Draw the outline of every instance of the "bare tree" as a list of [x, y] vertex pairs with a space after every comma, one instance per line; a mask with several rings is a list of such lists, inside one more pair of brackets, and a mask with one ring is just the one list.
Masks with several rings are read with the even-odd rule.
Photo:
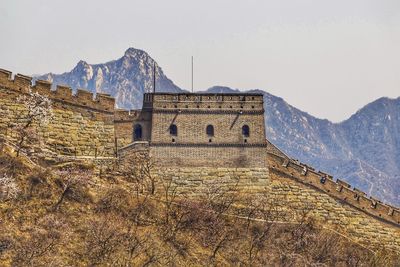
[[161, 182], [163, 189], [163, 196], [164, 218], [164, 224], [168, 225], [170, 221], [171, 212], [176, 200], [178, 196], [178, 186], [174, 183], [173, 179], [165, 177], [162, 177]]
[[52, 103], [50, 99], [45, 96], [39, 94], [34, 92], [29, 92], [28, 95], [23, 95], [17, 98], [17, 102], [24, 106], [25, 110], [17, 117], [16, 121], [12, 126], [17, 134], [17, 144], [16, 142], [17, 150], [17, 157], [19, 156], [20, 152], [25, 146], [26, 144], [30, 145], [36, 143], [40, 140], [38, 131], [37, 127], [46, 126], [44, 125], [48, 124], [53, 115], [52, 107]]
[[78, 252], [79, 256], [91, 266], [101, 265], [118, 266], [136, 266], [135, 262], [139, 262], [144, 259], [139, 259], [141, 255], [145, 254], [146, 245], [150, 238], [146, 236], [142, 237], [137, 228], [122, 217], [115, 214], [107, 214], [98, 216], [90, 221], [90, 223], [82, 229], [85, 234], [85, 243], [82, 251]]
[[55, 253], [61, 242], [63, 237], [63, 233], [67, 232], [67, 226], [63, 221], [56, 217], [51, 215], [48, 215], [38, 220], [37, 225], [30, 228], [27, 235], [16, 237], [13, 248], [14, 252], [14, 256], [12, 260], [13, 266], [41, 266], [43, 265], [48, 266], [50, 262], [54, 262]]
[[58, 210], [61, 205], [67, 196], [77, 201], [81, 201], [85, 197], [83, 192], [89, 184], [90, 180], [91, 182], [92, 173], [89, 169], [74, 167], [70, 167], [65, 169], [56, 171], [57, 176], [56, 183], [59, 187], [61, 189], [59, 195], [58, 199], [54, 206], [54, 210]]
[[149, 194], [154, 195], [156, 188], [156, 176], [153, 175], [152, 172], [154, 168], [154, 164], [149, 155], [147, 151], [139, 151], [122, 158], [119, 163], [119, 172], [124, 178], [127, 182], [128, 181], [132, 186], [138, 198], [140, 194]]

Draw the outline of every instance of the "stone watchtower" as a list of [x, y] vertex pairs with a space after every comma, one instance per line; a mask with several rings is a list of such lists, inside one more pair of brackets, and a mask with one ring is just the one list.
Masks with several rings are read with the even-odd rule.
[[120, 126], [117, 119], [116, 132], [126, 132], [125, 139], [129, 139], [126, 135], [131, 128], [131, 139], [134, 143], [148, 142], [150, 149], [151, 156], [157, 164], [164, 166], [206, 167], [266, 167], [267, 145], [265, 134], [263, 94], [230, 94], [156, 93], [148, 93], [144, 95], [143, 110], [135, 111], [130, 114], [132, 118], [127, 126], [126, 120], [120, 120]]

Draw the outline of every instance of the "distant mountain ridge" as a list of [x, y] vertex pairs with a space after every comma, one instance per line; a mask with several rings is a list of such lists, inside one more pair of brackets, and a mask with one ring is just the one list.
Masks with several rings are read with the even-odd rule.
[[[281, 98], [272, 95], [262, 90], [249, 90], [249, 92], [258, 92], [264, 94], [266, 130], [267, 138], [290, 156], [347, 181], [358, 188], [386, 202], [400, 206], [400, 97], [396, 99], [381, 98], [365, 106], [348, 119], [340, 123], [333, 123], [329, 121], [316, 118], [290, 105]], [[54, 86], [58, 84], [66, 84], [74, 88], [86, 88], [90, 91], [110, 94], [116, 98], [118, 108], [136, 109], [141, 107], [144, 92], [152, 90], [154, 61], [145, 51], [129, 48], [121, 58], [104, 64], [89, 64], [81, 60], [72, 71], [61, 74], [46, 74], [34, 78], [52, 81]], [[165, 76], [161, 68], [156, 66], [156, 87], [158, 91], [173, 92], [180, 92], [184, 91]], [[214, 86], [204, 92], [218, 93], [239, 92], [239, 90], [221, 86]]]
[[[133, 109], [140, 107], [143, 97], [143, 93], [153, 89], [153, 65], [155, 62], [145, 51], [129, 47], [121, 58], [102, 64], [90, 64], [81, 60], [70, 72], [66, 72], [62, 74], [56, 74], [50, 73], [35, 77], [35, 79], [39, 79], [51, 81], [55, 87], [58, 84], [64, 84], [70, 86], [75, 90], [78, 88], [83, 88], [94, 93], [102, 93], [109, 94], [116, 98], [118, 108]], [[180, 92], [182, 90], [166, 77], [161, 68], [156, 63], [156, 89], [161, 91], [170, 92]]]

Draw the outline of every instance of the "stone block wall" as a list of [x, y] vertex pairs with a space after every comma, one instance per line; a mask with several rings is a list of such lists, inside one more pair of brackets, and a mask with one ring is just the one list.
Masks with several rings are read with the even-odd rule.
[[377, 218], [388, 222], [400, 227], [400, 210], [392, 206], [383, 203], [373, 198], [368, 198], [365, 193], [353, 188], [345, 182], [340, 180], [334, 181], [333, 177], [322, 172], [316, 172], [313, 168], [276, 155], [270, 154], [268, 157], [268, 162], [270, 170], [283, 176], [292, 178], [305, 185], [310, 186], [342, 202]]
[[[266, 158], [267, 152], [264, 148], [266, 147], [263, 96], [259, 94], [180, 94], [157, 93], [152, 95], [148, 94], [144, 96], [144, 109], [152, 111], [151, 141], [150, 145], [152, 157], [164, 166], [183, 166], [192, 167], [197, 166], [216, 167], [220, 166], [229, 167], [266, 167]], [[178, 134], [170, 134], [170, 125], [176, 125]], [[249, 135], [244, 135], [242, 129], [245, 125], [249, 127]], [[207, 133], [207, 126], [213, 126], [213, 134]]]
[[25, 107], [17, 102], [18, 97], [32, 91], [48, 96], [52, 100], [53, 112], [53, 116], [48, 125], [37, 126], [38, 132], [47, 149], [60, 155], [110, 157], [115, 156], [114, 121], [114, 99], [104, 95], [98, 94], [95, 99], [91, 93], [84, 91], [78, 91], [77, 95], [72, 95], [72, 91], [69, 87], [58, 86], [56, 91], [50, 91], [51, 84], [44, 81], [37, 81], [33, 87], [30, 83], [32, 78], [17, 74], [11, 81], [11, 73], [0, 69], [0, 126], [2, 133], [8, 136], [11, 140], [15, 140], [16, 134], [9, 126], [9, 122], [18, 123], [21, 119], [21, 115], [26, 112]]
[[[152, 143], [172, 143], [173, 138], [175, 143], [196, 144], [205, 144], [210, 143], [223, 144], [265, 144], [265, 131], [263, 114], [252, 113], [242, 114], [238, 112], [226, 113], [214, 113], [210, 112], [198, 113], [193, 113], [189, 111], [182, 110], [182, 111], [169, 112], [153, 111], [152, 123], [155, 127], [152, 130]], [[171, 124], [176, 124], [178, 131], [177, 137], [170, 135], [169, 128]], [[248, 125], [250, 130], [249, 138], [242, 135], [242, 128], [244, 125]], [[206, 132], [207, 125], [213, 125], [214, 129], [214, 136], [208, 136]]]
[[265, 146], [252, 146], [248, 145], [243, 147], [237, 146], [221, 146], [209, 144], [203, 145], [184, 145], [174, 144], [158, 145], [152, 144], [150, 148], [151, 156], [156, 164], [160, 166], [180, 166], [203, 167], [255, 167], [262, 168], [267, 166], [266, 150]]
[[208, 194], [217, 189], [226, 190], [231, 190], [249, 193], [256, 193], [264, 190], [268, 184], [269, 176], [267, 168], [217, 168], [199, 167], [197, 168], [189, 167], [179, 168], [164, 167], [153, 170], [159, 184], [162, 179], [167, 180], [171, 179], [178, 192], [183, 195], [190, 196], [196, 196], [201, 197]]
[[183, 93], [175, 94], [177, 93], [157, 93], [153, 94], [146, 94], [144, 97], [144, 108], [151, 108], [157, 110], [177, 110], [175, 109], [200, 111], [204, 110], [227, 111], [240, 111], [238, 110], [257, 112], [264, 112], [263, 103], [263, 96], [260, 94], [219, 94], [201, 93], [197, 94]]
[[123, 110], [116, 110], [114, 114], [115, 134], [117, 139], [118, 147], [119, 149], [124, 147], [130, 144], [134, 141], [133, 136], [135, 126], [140, 125], [142, 128], [142, 141], [150, 141], [151, 135], [151, 113], [147, 111], [139, 110], [133, 110], [129, 111]]
[[[295, 221], [296, 215], [301, 213], [306, 209], [310, 209], [310, 215], [318, 221], [322, 227], [339, 233], [354, 241], [372, 249], [385, 248], [395, 251], [400, 251], [400, 228], [389, 222], [375, 218], [364, 212], [319, 190], [292, 179], [273, 169], [257, 168], [160, 168], [154, 171], [158, 179], [171, 179], [179, 192], [184, 195], [202, 198], [217, 188], [239, 190], [238, 194], [262, 194], [267, 197], [270, 203], [274, 203], [281, 209], [286, 209], [295, 215], [288, 217], [288, 222]], [[290, 207], [284, 203], [290, 203]]]

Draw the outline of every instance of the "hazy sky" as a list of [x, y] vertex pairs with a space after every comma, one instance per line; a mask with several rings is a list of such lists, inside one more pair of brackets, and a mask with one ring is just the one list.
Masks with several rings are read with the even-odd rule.
[[205, 89], [214, 85], [221, 85], [243, 89], [260, 88], [283, 98], [293, 105], [318, 117], [338, 121], [345, 119], [365, 104], [382, 96], [400, 97], [400, 0], [248, 0], [244, 1], [224, 0], [204, 0], [200, 1], [180, 0], [114, 1], [64, 0], [0, 0], [0, 67], [24, 74], [60, 73], [72, 69], [80, 59], [93, 63], [101, 63], [121, 57], [128, 47], [140, 48], [148, 52], [159, 64], [167, 75], [180, 87], [190, 88], [190, 56], [195, 57], [195, 90]]

